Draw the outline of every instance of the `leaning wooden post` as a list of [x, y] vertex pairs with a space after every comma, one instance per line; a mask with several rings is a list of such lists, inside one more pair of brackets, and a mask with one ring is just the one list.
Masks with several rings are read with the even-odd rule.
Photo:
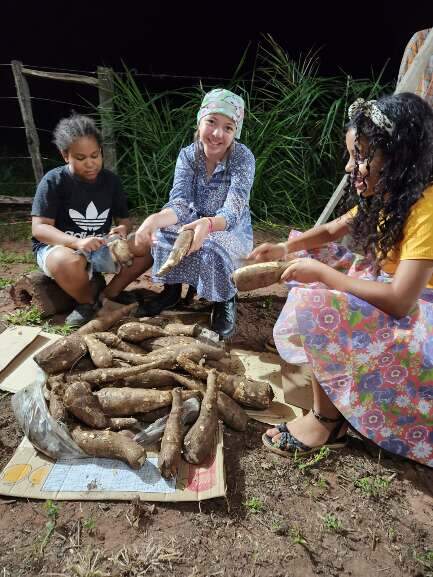
[[28, 148], [31, 157], [36, 183], [38, 184], [42, 178], [44, 173], [39, 146], [39, 139], [34, 121], [31, 104], [29, 87], [22, 70], [23, 67], [21, 62], [14, 60], [11, 64], [17, 91], [18, 99], [24, 123]]
[[103, 146], [104, 150], [104, 166], [112, 171], [116, 171], [117, 160], [116, 155], [115, 142], [112, 125], [113, 115], [113, 74], [111, 68], [97, 67], [99, 101], [99, 109], [101, 117]]

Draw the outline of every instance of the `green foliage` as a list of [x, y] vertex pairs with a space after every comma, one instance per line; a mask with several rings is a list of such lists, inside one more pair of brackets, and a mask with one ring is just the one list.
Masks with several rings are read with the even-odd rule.
[[59, 510], [59, 506], [51, 500], [47, 500], [44, 504], [45, 509], [49, 519], [54, 520], [56, 520], [58, 516]]
[[429, 549], [421, 553], [414, 552], [414, 556], [417, 562], [422, 565], [422, 566], [427, 569], [432, 571], [427, 573], [426, 574], [427, 577], [433, 575], [433, 549]]
[[0, 277], [0, 289], [3, 289], [11, 285], [13, 281], [11, 280], [13, 279], [5, 278]]
[[[376, 79], [356, 80], [343, 75], [330, 78], [318, 76], [318, 54], [310, 54], [298, 61], [292, 60], [270, 36], [258, 49], [255, 68], [250, 79], [241, 77], [242, 61], [234, 79], [225, 86], [242, 95], [246, 102], [247, 113], [245, 117], [242, 140], [254, 153], [256, 160], [256, 173], [250, 204], [256, 222], [288, 223], [303, 230], [314, 223], [343, 175], [344, 128], [348, 105], [357, 97], [372, 98], [384, 89]], [[125, 75], [115, 77], [114, 114], [112, 122], [119, 153], [118, 169], [132, 206], [147, 215], [160, 208], [166, 201], [172, 184], [175, 162], [181, 147], [189, 144], [194, 134], [196, 114], [205, 91], [215, 87], [201, 85], [192, 89], [178, 89], [156, 94], [140, 88], [129, 71], [125, 69]]]
[[291, 535], [292, 543], [295, 544], [299, 544], [305, 547], [308, 545], [306, 540], [304, 536], [303, 536], [299, 527], [293, 527], [291, 531]]
[[262, 512], [264, 506], [262, 502], [259, 498], [255, 497], [252, 497], [246, 501], [245, 505], [249, 511], [250, 512], [254, 514]]
[[319, 451], [315, 452], [310, 459], [306, 460], [306, 457], [302, 457], [302, 453], [296, 453], [295, 456], [294, 462], [299, 470], [302, 471], [308, 468], [313, 466], [319, 462], [325, 459], [329, 456], [330, 452], [330, 447], [322, 446]]
[[0, 221], [0, 242], [6, 241], [12, 241], [27, 240], [31, 238], [31, 223], [26, 221], [14, 221], [12, 225], [10, 221]]
[[323, 523], [325, 528], [329, 531], [338, 533], [342, 532], [343, 528], [342, 522], [334, 515], [330, 513], [327, 513], [323, 518]]
[[390, 484], [390, 479], [386, 477], [382, 477], [378, 475], [374, 475], [372, 476], [368, 476], [355, 480], [354, 485], [362, 491], [365, 495], [373, 497], [377, 497], [382, 496], [386, 494], [389, 488]]
[[268, 312], [272, 309], [273, 301], [273, 296], [271, 295], [266, 295], [263, 299], [262, 303], [261, 304], [262, 308], [265, 309], [266, 312]]
[[74, 328], [65, 324], [61, 325], [53, 325], [48, 322], [43, 320], [41, 312], [36, 306], [29, 306], [6, 315], [5, 319], [9, 324], [24, 326], [22, 325], [31, 326], [41, 326], [42, 330], [48, 333], [58, 334], [64, 336], [71, 334], [74, 330]]
[[37, 326], [42, 324], [43, 320], [41, 315], [41, 311], [35, 306], [30, 306], [16, 311], [7, 315], [5, 318], [6, 321], [11, 324], [18, 325]]
[[[5, 264], [11, 264], [34, 263], [35, 261], [34, 257], [32, 253], [33, 252], [18, 253], [4, 250], [0, 248], [0, 264], [4, 265]], [[9, 224], [9, 228], [12, 228]]]
[[48, 322], [44, 322], [42, 325], [42, 330], [46, 332], [51, 333], [58, 334], [63, 336], [67, 336], [72, 333], [75, 329], [75, 328], [65, 324], [61, 325], [52, 325]]
[[43, 505], [47, 515], [48, 519], [45, 525], [43, 532], [35, 544], [35, 554], [43, 555], [45, 549], [55, 529], [58, 516], [59, 512], [59, 507], [51, 500], [47, 500]]
[[96, 522], [94, 518], [90, 517], [86, 519], [85, 519], [82, 524], [83, 524], [83, 528], [84, 528], [90, 532], [88, 533], [92, 533], [95, 531], [96, 527]]

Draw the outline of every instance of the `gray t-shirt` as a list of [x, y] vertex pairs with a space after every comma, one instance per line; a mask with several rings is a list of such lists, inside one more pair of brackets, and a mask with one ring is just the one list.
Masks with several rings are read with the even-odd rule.
[[[32, 216], [39, 216], [54, 219], [54, 226], [62, 232], [80, 238], [84, 238], [88, 236], [96, 236], [100, 237], [108, 233], [111, 227], [113, 218], [128, 218], [127, 198], [122, 189], [121, 182], [117, 175], [106, 169], [102, 169], [95, 182], [86, 182], [71, 173], [67, 165], [63, 165], [46, 173], [37, 188], [32, 207]], [[32, 236], [32, 246], [33, 252], [46, 245]]]

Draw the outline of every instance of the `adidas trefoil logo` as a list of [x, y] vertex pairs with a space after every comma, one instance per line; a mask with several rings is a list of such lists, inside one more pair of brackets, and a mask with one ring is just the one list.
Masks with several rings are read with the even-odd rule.
[[107, 209], [98, 215], [97, 209], [95, 205], [92, 200], [87, 207], [85, 217], [79, 212], [73, 209], [69, 209], [69, 214], [70, 218], [74, 221], [79, 228], [86, 231], [95, 231], [103, 226], [108, 217], [110, 209]]

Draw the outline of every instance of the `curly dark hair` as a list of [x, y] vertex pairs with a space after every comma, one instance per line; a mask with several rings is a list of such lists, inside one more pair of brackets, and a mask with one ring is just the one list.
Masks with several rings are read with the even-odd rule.
[[91, 137], [95, 138], [99, 146], [102, 147], [102, 139], [101, 134], [93, 119], [87, 116], [72, 113], [70, 117], [61, 119], [55, 128], [53, 134], [53, 143], [56, 145], [60, 152], [66, 152], [75, 140], [82, 137]]
[[364, 135], [368, 142], [367, 171], [376, 150], [381, 149], [384, 161], [374, 195], [366, 198], [358, 195], [354, 185], [359, 169], [359, 157], [355, 159], [355, 168], [349, 176], [345, 191], [346, 207], [358, 206], [358, 211], [350, 226], [354, 245], [362, 250], [364, 254], [373, 258], [378, 267], [394, 247], [398, 247], [403, 237], [403, 228], [412, 206], [423, 194], [423, 191], [433, 182], [433, 110], [423, 99], [411, 93], [401, 93], [381, 98], [375, 103], [393, 124], [392, 134], [374, 124], [370, 118], [361, 110], [355, 113], [346, 128], [355, 130], [355, 150], [361, 136]]

